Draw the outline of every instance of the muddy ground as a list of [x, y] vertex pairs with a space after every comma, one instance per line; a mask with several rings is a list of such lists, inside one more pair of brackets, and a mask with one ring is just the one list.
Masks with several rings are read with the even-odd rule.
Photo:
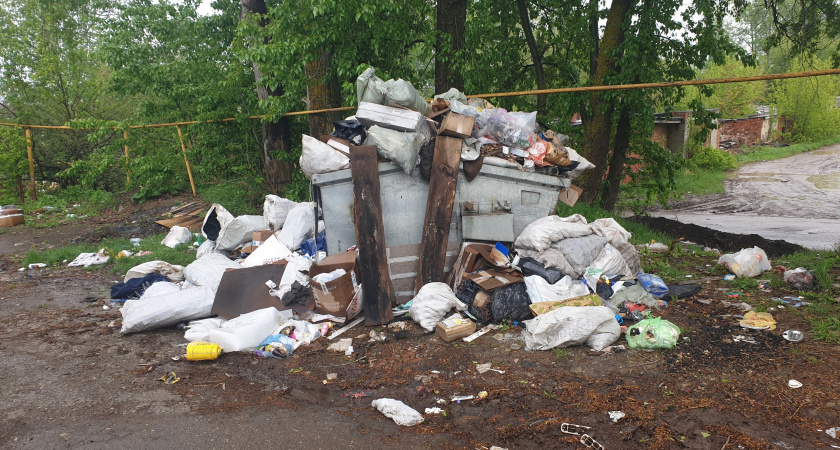
[[[587, 448], [574, 436], [560, 432], [563, 421], [590, 427], [589, 434], [607, 449], [829, 448], [840, 443], [823, 430], [840, 425], [840, 346], [814, 341], [807, 332], [808, 307], [775, 309], [776, 331], [742, 329], [733, 315], [743, 314], [737, 302], [777, 307], [767, 299], [797, 293], [778, 288], [734, 298], [726, 296], [734, 288], [721, 279], [714, 257], [683, 252], [668, 261], [704, 287], [695, 297], [670, 303], [657, 313], [684, 329], [678, 346], [672, 350], [595, 353], [582, 346], [563, 351], [525, 352], [519, 327], [490, 333], [472, 343], [446, 343], [414, 326], [408, 338], [391, 337], [386, 342], [369, 342], [369, 329], [360, 326], [348, 332], [356, 350], [352, 357], [326, 350], [321, 340], [285, 360], [259, 359], [247, 353], [223, 354], [217, 361], [196, 363], [172, 360], [184, 351], [183, 332], [173, 328], [121, 336], [119, 309], [106, 309], [109, 286], [119, 277], [109, 270], [55, 269], [19, 272], [15, 251], [0, 255], [0, 393], [0, 446], [6, 448], [165, 448], [195, 446], [226, 448], [281, 447], [346, 448]], [[426, 414], [424, 424], [401, 428], [369, 406], [373, 398], [398, 398], [421, 412], [437, 405], [447, 414]], [[34, 240], [38, 246], [56, 245], [100, 229], [83, 221], [63, 226]], [[153, 209], [117, 221], [145, 228], [156, 213]], [[25, 235], [0, 233], [0, 248], [17, 250], [30, 244], [15, 246]], [[785, 329], [806, 330], [806, 340], [793, 344], [780, 338]], [[452, 403], [452, 395], [477, 395], [486, 390], [486, 398]], [[158, 378], [174, 371], [181, 381], [167, 385]], [[503, 372], [477, 373], [476, 366], [484, 362]], [[607, 411], [622, 411], [626, 416], [613, 424]], [[792, 378], [804, 384], [796, 390], [787, 386]], [[736, 337], [753, 338], [752, 344]]]
[[742, 234], [758, 234], [765, 238], [773, 240], [781, 239], [817, 250], [832, 249], [840, 243], [840, 165], [840, 143], [786, 158], [748, 164], [731, 173], [724, 182], [725, 194], [720, 194], [688, 198], [672, 204], [672, 209], [653, 211], [652, 215], [723, 231]]

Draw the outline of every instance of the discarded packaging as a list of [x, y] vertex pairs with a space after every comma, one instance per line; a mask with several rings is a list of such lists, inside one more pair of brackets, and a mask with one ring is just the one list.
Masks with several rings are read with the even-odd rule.
[[386, 416], [394, 420], [394, 422], [401, 426], [413, 426], [425, 421], [421, 414], [401, 401], [387, 398], [381, 398], [373, 401], [371, 405]]
[[783, 276], [784, 282], [794, 289], [800, 290], [815, 291], [819, 289], [819, 285], [813, 273], [801, 267], [791, 270], [785, 271]]
[[759, 330], [774, 330], [776, 327], [776, 322], [770, 313], [752, 311], [748, 311], [740, 322], [740, 325], [745, 328]]
[[103, 248], [98, 253], [80, 253], [73, 261], [68, 264], [68, 267], [88, 267], [92, 265], [98, 265], [106, 263], [111, 258], [107, 250]]
[[789, 379], [788, 385], [789, 387], [794, 389], [802, 387], [803, 385], [802, 383], [796, 380], [792, 379], [790, 381]]
[[454, 308], [459, 311], [463, 311], [467, 309], [467, 305], [460, 301], [445, 283], [434, 282], [424, 285], [417, 293], [412, 302], [409, 312], [412, 319], [428, 332], [434, 331], [436, 326], [451, 309]]
[[788, 330], [782, 333], [782, 337], [788, 341], [793, 342], [801, 342], [804, 338], [804, 333], [800, 331], [796, 330]]
[[165, 383], [166, 384], [174, 384], [181, 380], [180, 379], [176, 374], [175, 372], [170, 372], [159, 379]]
[[160, 243], [171, 248], [175, 248], [177, 245], [182, 244], [189, 243], [192, 238], [192, 234], [188, 228], [176, 225], [170, 229], [170, 230], [166, 237]]
[[680, 330], [677, 326], [670, 322], [659, 317], [652, 317], [648, 314], [648, 318], [641, 321], [627, 330], [626, 336], [628, 347], [632, 348], [653, 349], [669, 349], [675, 346], [679, 338]]
[[725, 254], [720, 257], [718, 263], [723, 265], [737, 276], [742, 277], [754, 277], [762, 273], [771, 269], [771, 263], [763, 249], [754, 246], [752, 249], [745, 249], [733, 254]]
[[613, 423], [617, 423], [620, 420], [625, 417], [625, 413], [621, 411], [608, 411], [608, 414], [610, 419]]
[[188, 343], [186, 353], [186, 359], [189, 361], [216, 360], [222, 352], [222, 348], [218, 345], [214, 343], [199, 341]]
[[612, 312], [609, 308], [601, 306], [584, 306], [578, 307], [560, 308], [538, 316], [532, 320], [525, 321], [526, 329], [523, 333], [527, 350], [546, 350], [557, 347], [566, 347], [585, 343], [594, 350], [599, 351], [615, 342], [619, 338], [621, 330]]
[[446, 342], [450, 342], [456, 339], [468, 336], [474, 332], [475, 332], [476, 326], [472, 320], [464, 318], [459, 314], [456, 313], [438, 323], [436, 327], [436, 332], [438, 336]]

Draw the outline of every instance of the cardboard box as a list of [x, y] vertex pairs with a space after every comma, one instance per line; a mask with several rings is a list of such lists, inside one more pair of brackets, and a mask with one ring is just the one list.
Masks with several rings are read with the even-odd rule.
[[572, 307], [579, 306], [603, 306], [603, 303], [600, 297], [596, 294], [590, 294], [565, 300], [534, 303], [528, 306], [535, 315], [544, 314], [564, 306]]
[[456, 293], [465, 276], [474, 271], [486, 267], [492, 267], [491, 263], [483, 258], [482, 253], [488, 254], [493, 249], [492, 245], [465, 242], [462, 246], [461, 250], [457, 259], [451, 270], [448, 283]]
[[4, 215], [0, 216], [0, 228], [13, 227], [24, 223], [24, 218], [23, 214], [13, 214], [9, 215]]
[[242, 254], [249, 255], [253, 253], [258, 247], [253, 245], [249, 245], [242, 247], [240, 251]]
[[[316, 313], [329, 314], [339, 317], [351, 318], [360, 312], [362, 308], [361, 290], [358, 283], [359, 277], [356, 251], [351, 251], [327, 257], [319, 263], [312, 266], [309, 271], [310, 283], [314, 297]], [[314, 277], [320, 274], [332, 272], [337, 269], [343, 269], [348, 272], [337, 279], [324, 283], [314, 282]]]
[[258, 230], [253, 232], [251, 246], [256, 247], [261, 245], [276, 232], [272, 231], [274, 230], [264, 229], [262, 230]]
[[581, 194], [583, 190], [577, 186], [571, 185], [567, 188], [562, 190], [559, 195], [559, 201], [564, 203], [571, 207], [575, 205]]
[[424, 116], [416, 111], [398, 108], [366, 102], [361, 102], [358, 107], [356, 114], [356, 119], [362, 124], [366, 126], [371, 126], [375, 125], [399, 131], [416, 132], [424, 136], [427, 143], [432, 137], [432, 132], [429, 127]]
[[442, 321], [437, 323], [436, 330], [436, 334], [448, 343], [456, 339], [468, 336], [476, 331], [476, 324], [467, 318], [463, 318], [458, 314], [456, 314], [447, 318]]
[[440, 128], [440, 135], [457, 137], [458, 138], [466, 138], [470, 137], [475, 126], [475, 118], [473, 117], [460, 114], [451, 111], [444, 119]]
[[511, 269], [503, 270], [493, 269], [489, 269], [468, 275], [466, 278], [476, 283], [482, 289], [487, 292], [491, 292], [498, 288], [512, 284], [524, 282], [522, 274]]

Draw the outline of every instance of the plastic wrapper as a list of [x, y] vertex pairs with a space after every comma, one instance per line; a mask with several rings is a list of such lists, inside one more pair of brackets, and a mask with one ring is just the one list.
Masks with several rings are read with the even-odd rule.
[[388, 129], [374, 125], [368, 131], [368, 135], [363, 145], [375, 145], [377, 148], [377, 153], [384, 158], [391, 160], [402, 168], [405, 173], [410, 175], [413, 171], [417, 163], [420, 150], [424, 143], [424, 136], [418, 133], [402, 132]]
[[446, 92], [442, 94], [438, 94], [433, 97], [435, 99], [439, 99], [437, 98], [443, 99], [449, 101], [456, 100], [462, 104], [466, 104], [468, 100], [465, 95], [458, 90], [458, 89], [453, 87]]
[[170, 230], [166, 237], [160, 243], [168, 247], [173, 248], [178, 245], [181, 244], [189, 243], [192, 238], [192, 234], [188, 228], [176, 225], [170, 229]]
[[541, 277], [550, 284], [557, 283], [564, 276], [557, 268], [547, 268], [541, 263], [532, 258], [522, 258], [519, 263], [520, 268], [522, 273], [527, 276], [536, 275]]
[[393, 419], [395, 423], [401, 426], [412, 426], [424, 422], [423, 416], [417, 411], [400, 401], [387, 398], [381, 398], [373, 401], [371, 405], [387, 417]]
[[522, 283], [517, 283], [501, 287], [494, 290], [490, 293], [494, 321], [499, 321], [505, 319], [516, 321], [521, 321], [530, 319], [534, 317], [532, 312], [529, 307], [531, 302], [528, 294], [528, 290], [524, 282]]
[[815, 291], [819, 288], [819, 284], [813, 274], [804, 268], [800, 267], [793, 270], [789, 270], [785, 271], [783, 276], [784, 282], [794, 289], [803, 290]]
[[572, 298], [583, 296], [588, 294], [589, 290], [585, 284], [579, 280], [574, 280], [570, 277], [566, 276], [556, 283], [550, 284], [540, 276], [532, 275], [525, 278], [525, 282], [531, 303], [535, 303], [566, 300]]
[[653, 318], [648, 313], [648, 318], [640, 321], [635, 325], [628, 328], [626, 336], [628, 347], [632, 348], [653, 349], [668, 349], [673, 348], [676, 344], [680, 334], [680, 329], [672, 323], [659, 317]]
[[534, 162], [538, 166], [545, 166], [550, 164], [544, 160], [545, 159], [549, 149], [549, 144], [545, 141], [539, 140], [528, 148], [528, 159]]
[[638, 277], [639, 282], [645, 290], [655, 297], [660, 297], [664, 295], [668, 292], [668, 287], [661, 278], [655, 275], [640, 273]]
[[750, 249], [743, 249], [737, 253], [722, 255], [719, 259], [718, 263], [723, 265], [739, 277], [754, 277], [762, 273], [771, 269], [771, 264], [765, 252], [757, 246]]

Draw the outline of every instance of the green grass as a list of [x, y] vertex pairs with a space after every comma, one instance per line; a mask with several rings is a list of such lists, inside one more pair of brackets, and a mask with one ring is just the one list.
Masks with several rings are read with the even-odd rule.
[[735, 155], [736, 162], [738, 166], [753, 162], [775, 160], [818, 149], [823, 147], [840, 143], [840, 135], [824, 140], [815, 142], [794, 144], [786, 147], [779, 147], [759, 146], [746, 149], [744, 153]]
[[[153, 260], [161, 260], [178, 265], [186, 265], [195, 260], [195, 251], [189, 249], [188, 244], [182, 244], [173, 249], [168, 248], [160, 243], [165, 235], [161, 234], [145, 238], [141, 243], [140, 247], [134, 247], [129, 240], [124, 238], [114, 239], [106, 239], [99, 243], [76, 244], [55, 248], [40, 250], [31, 250], [25, 255], [21, 262], [24, 267], [31, 263], [45, 263], [50, 267], [64, 267], [81, 253], [97, 252], [100, 248], [106, 248], [112, 252], [112, 256], [106, 264], [94, 266], [89, 266], [89, 270], [109, 269], [114, 273], [123, 274], [136, 265]], [[122, 250], [128, 250], [134, 252], [141, 250], [152, 251], [151, 255], [130, 257], [118, 259], [113, 256]]]
[[[107, 191], [82, 188], [78, 186], [71, 186], [63, 189], [51, 189], [39, 194], [37, 200], [33, 200], [28, 197], [23, 204], [18, 204], [26, 216], [26, 224], [38, 228], [49, 228], [66, 221], [73, 221], [85, 216], [95, 216], [105, 210], [115, 208], [119, 202], [116, 195]], [[74, 214], [76, 218], [68, 218], [67, 214]], [[53, 209], [45, 211], [45, 207]]]
[[219, 183], [199, 188], [199, 194], [203, 201], [210, 203], [217, 203], [223, 206], [235, 216], [246, 214], [247, 215], [257, 215], [262, 214], [262, 203], [264, 199], [264, 193], [255, 190], [243, 183]]

